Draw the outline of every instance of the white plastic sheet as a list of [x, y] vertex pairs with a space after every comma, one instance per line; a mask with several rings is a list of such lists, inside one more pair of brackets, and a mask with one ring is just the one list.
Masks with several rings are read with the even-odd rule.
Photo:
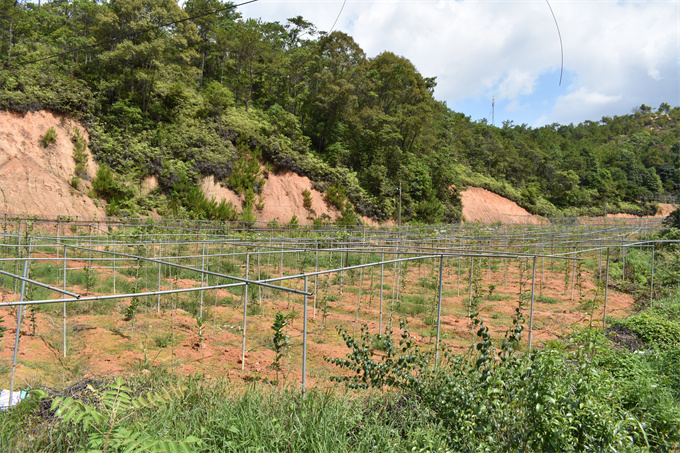
[[24, 398], [27, 396], [27, 392], [23, 391], [17, 391], [13, 392], [12, 397], [10, 402], [10, 390], [3, 390], [0, 393], [0, 410], [3, 410], [9, 407], [11, 407], [17, 404]]

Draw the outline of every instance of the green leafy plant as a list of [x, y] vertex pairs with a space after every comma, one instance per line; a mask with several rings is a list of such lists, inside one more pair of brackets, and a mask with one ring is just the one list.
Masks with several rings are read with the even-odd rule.
[[96, 272], [89, 263], [83, 266], [84, 275], [84, 279], [86, 287], [86, 293], [89, 293], [91, 288], [93, 288], [97, 278]]
[[129, 322], [129, 321], [133, 321], [137, 310], [139, 306], [139, 301], [137, 297], [133, 297], [130, 303], [125, 309], [124, 321]]
[[443, 360], [433, 366], [431, 352], [421, 351], [405, 329], [397, 346], [390, 330], [381, 339], [380, 348], [386, 352], [376, 354], [372, 338], [364, 325], [360, 340], [356, 340], [344, 330], [339, 330], [350, 350], [345, 358], [325, 358], [330, 362], [349, 371], [347, 375], [333, 376], [332, 381], [343, 382], [350, 388], [390, 387], [404, 390], [418, 398], [433, 411], [447, 433], [449, 448], [454, 451], [542, 451], [629, 450], [635, 446], [649, 447], [650, 440], [643, 424], [618, 403], [622, 395], [619, 388], [604, 377], [591, 361], [592, 349], [579, 343], [568, 345], [566, 351], [549, 348], [522, 355], [517, 354], [523, 329], [523, 318], [520, 305], [516, 310], [513, 326], [507, 331], [498, 351], [492, 341], [488, 329], [476, 314], [473, 319], [478, 342], [466, 355], [460, 356], [448, 350], [443, 350]]
[[81, 189], [80, 188], [81, 179], [77, 176], [74, 175], [70, 178], [69, 183], [69, 184], [73, 189], [77, 190]]
[[153, 339], [155, 346], [159, 347], [160, 348], [165, 348], [172, 345], [173, 343], [173, 337], [172, 333], [166, 333], [168, 334], [154, 336]]
[[290, 229], [297, 229], [299, 226], [299, 221], [296, 215], [293, 215], [293, 216], [289, 222], [288, 221], [287, 227]]
[[40, 143], [43, 148], [47, 148], [50, 145], [56, 142], [57, 137], [57, 133], [54, 127], [50, 127], [40, 139]]
[[[341, 368], [346, 368], [353, 372], [349, 375], [343, 376], [334, 376], [329, 379], [334, 382], [343, 382], [350, 388], [362, 388], [390, 386], [404, 387], [417, 378], [418, 370], [423, 370], [430, 360], [429, 354], [422, 353], [414, 338], [409, 333], [407, 321], [400, 321], [401, 337], [398, 343], [394, 339], [393, 330], [388, 327], [384, 335], [376, 336], [371, 335], [366, 325], [362, 325], [360, 339], [355, 339], [345, 330], [339, 327], [336, 329], [351, 352], [346, 359], [325, 357], [325, 360]], [[384, 352], [375, 358], [375, 350]]]
[[285, 334], [284, 329], [288, 324], [284, 315], [280, 312], [277, 312], [274, 322], [270, 328], [275, 332], [272, 339], [272, 348], [275, 353], [275, 357], [273, 362], [270, 366], [271, 369], [276, 371], [276, 377], [277, 383], [279, 374], [282, 368], [282, 361], [285, 349], [289, 346], [289, 337]]
[[654, 311], [645, 311], [637, 315], [632, 316], [624, 320], [619, 320], [615, 323], [630, 329], [641, 339], [650, 345], [661, 350], [675, 348], [677, 349], [680, 342], [680, 324], [676, 321], [664, 314]]
[[115, 382], [110, 384], [102, 391], [96, 389], [89, 384], [87, 388], [97, 402], [92, 404], [69, 397], [58, 397], [53, 400], [51, 408], [64, 423], [71, 423], [82, 428], [87, 434], [88, 452], [109, 452], [122, 451], [131, 453], [136, 452], [191, 452], [193, 446], [200, 446], [203, 442], [195, 436], [189, 436], [180, 441], [170, 440], [126, 426], [135, 413], [143, 409], [158, 409], [184, 394], [186, 387], [168, 385], [160, 391], [148, 393], [142, 396], [133, 397], [133, 391], [119, 377]]
[[196, 321], [196, 325], [198, 332], [198, 346], [202, 345], [205, 339], [204, 332], [205, 320], [201, 317], [197, 316], [195, 319]]
[[228, 178], [227, 183], [229, 188], [240, 194], [245, 194], [248, 189], [258, 194], [260, 193], [265, 181], [262, 175], [260, 164], [258, 159], [244, 153], [240, 155], [234, 164], [234, 169]]
[[303, 202], [303, 207], [308, 210], [312, 210], [312, 200], [311, 193], [308, 189], [304, 189], [302, 190]]
[[662, 222], [663, 226], [670, 228], [680, 229], [680, 209], [676, 209], [667, 216]]
[[347, 201], [347, 196], [345, 190], [338, 186], [334, 185], [329, 187], [325, 195], [325, 199], [329, 205], [333, 206], [339, 210], [343, 210]]
[[73, 157], [75, 164], [75, 177], [82, 178], [87, 174], [87, 170], [88, 156], [86, 152], [87, 144], [84, 137], [80, 133], [80, 132], [77, 128], [71, 138], [71, 140], [74, 146]]
[[7, 329], [2, 325], [4, 318], [3, 316], [0, 316], [0, 340], [3, 338]]

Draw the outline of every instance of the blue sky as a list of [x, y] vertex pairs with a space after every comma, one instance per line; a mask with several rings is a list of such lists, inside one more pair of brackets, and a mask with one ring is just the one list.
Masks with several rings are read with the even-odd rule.
[[[564, 76], [560, 87], [560, 42], [552, 15], [545, 0], [457, 0], [435, 1], [347, 0], [335, 28], [352, 36], [371, 58], [387, 50], [408, 58], [425, 77], [437, 76], [436, 98], [447, 103], [450, 108], [470, 116], [475, 121], [486, 117], [490, 123], [491, 97], [495, 97], [495, 125], [507, 120], [536, 127], [555, 122], [565, 124], [630, 113], [632, 109], [644, 103], [656, 108], [663, 102], [676, 106], [680, 105], [680, 0], [644, 1], [609, 1], [603, 0], [569, 1], [550, 0], [558, 22], [564, 47]], [[343, 1], [260, 0], [239, 9], [243, 16], [284, 23], [289, 18], [300, 15], [315, 24], [319, 30], [329, 31], [342, 7]]]

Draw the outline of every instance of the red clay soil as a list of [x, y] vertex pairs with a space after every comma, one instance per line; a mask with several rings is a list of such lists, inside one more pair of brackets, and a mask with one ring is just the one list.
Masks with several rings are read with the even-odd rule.
[[[276, 312], [284, 313], [290, 323], [284, 331], [291, 339], [284, 355], [283, 376], [289, 384], [298, 385], [301, 377], [302, 319], [301, 297], [263, 292], [263, 299], [249, 304], [247, 351], [245, 364], [241, 363], [243, 298], [222, 290], [205, 292], [203, 336], [199, 337], [196, 317], [174, 305], [177, 300], [163, 299], [160, 313], [156, 309], [155, 297], [139, 308], [133, 322], [124, 320], [129, 299], [105, 307], [96, 302], [68, 306], [67, 329], [67, 358], [61, 354], [62, 330], [61, 304], [35, 314], [35, 335], [30, 310], [24, 313], [17, 373], [19, 386], [58, 385], [86, 377], [138, 373], [162, 366], [183, 375], [200, 374], [207, 378], [228, 377], [236, 382], [275, 381], [276, 373], [270, 369], [275, 353], [271, 350], [272, 324]], [[359, 303], [357, 335], [361, 324], [366, 324], [372, 333], [377, 333], [379, 313], [379, 284], [375, 274], [346, 272], [344, 292], [339, 290], [337, 279], [320, 278], [318, 291], [309, 283], [318, 296], [309, 300], [308, 381], [311, 385], [328, 385], [328, 376], [342, 372], [326, 361], [324, 357], [344, 357], [348, 351], [335, 329], [340, 326], [353, 333]], [[585, 271], [581, 282], [574, 284], [564, 276], [570, 273], [569, 265], [544, 259], [537, 262], [533, 341], [538, 348], [546, 341], [560, 338], [577, 328], [591, 323], [600, 324], [604, 307], [603, 296], [590, 280], [594, 271]], [[499, 260], [480, 269], [480, 293], [478, 310], [493, 337], [500, 340], [511, 324], [520, 291], [517, 262]], [[432, 276], [433, 264], [411, 266], [405, 276], [399, 303], [392, 305], [392, 290], [385, 292], [383, 327], [388, 323], [390, 310], [394, 309], [393, 325], [398, 327], [401, 317], [408, 317], [410, 330], [424, 349], [432, 347], [434, 328], [432, 321], [436, 288], [425, 289], [422, 283]], [[443, 341], [456, 351], [465, 352], [473, 341], [467, 306], [468, 284], [465, 274], [458, 281], [456, 261], [451, 259], [445, 267], [441, 325]], [[4, 371], [1, 385], [8, 385], [16, 327], [16, 309], [3, 310], [2, 326], [7, 329], [0, 343], [0, 365]], [[607, 304], [608, 317], [622, 317], [633, 311], [633, 298], [610, 287]], [[172, 287], [199, 287], [201, 282], [184, 279], [172, 282]], [[527, 300], [522, 309], [527, 329], [530, 309]], [[16, 300], [16, 294], [3, 293], [2, 301]], [[386, 268], [385, 282], [393, 283], [394, 275]], [[526, 270], [523, 279], [523, 291], [530, 289]], [[96, 269], [100, 278], [110, 274], [110, 270]], [[284, 273], [292, 273], [295, 269], [284, 269]], [[359, 300], [359, 283], [363, 291]], [[528, 329], [522, 339], [526, 342]]]
[[[75, 162], [73, 158], [73, 145], [70, 139], [77, 128], [87, 141], [88, 136], [83, 127], [71, 118], [46, 111], [30, 112], [24, 115], [0, 110], [0, 212], [12, 214], [29, 214], [53, 216], [61, 215], [74, 216], [102, 216], [104, 212], [85, 193], [90, 187], [86, 177], [81, 180], [78, 190], [68, 184], [75, 172]], [[57, 136], [55, 143], [42, 147], [40, 143], [41, 138], [51, 126], [56, 130]], [[87, 172], [90, 178], [95, 175], [96, 167], [88, 149], [89, 162]]]
[[463, 218], [465, 222], [493, 223], [498, 222], [505, 224], [540, 224], [545, 222], [541, 217], [532, 215], [527, 211], [515, 203], [501, 196], [482, 188], [474, 187], [469, 187], [461, 192], [463, 210]]
[[[313, 188], [312, 181], [308, 178], [285, 169], [277, 172], [268, 172], [265, 181], [262, 192], [263, 210], [254, 210], [254, 214], [258, 221], [263, 222], [277, 221], [281, 224], [290, 222], [295, 215], [300, 225], [310, 225], [316, 217], [321, 217], [328, 221], [336, 221], [340, 215], [340, 211], [326, 202], [323, 193]], [[201, 180], [201, 188], [208, 198], [213, 198], [217, 201], [225, 200], [233, 205], [238, 212], [242, 211], [243, 197], [215, 181], [213, 176]], [[311, 208], [304, 208], [303, 190], [310, 191]], [[365, 224], [376, 226], [380, 224], [369, 217], [361, 217]]]
[[[326, 216], [332, 221], [336, 220], [340, 214], [338, 210], [328, 205], [325, 201], [322, 193], [314, 189], [310, 179], [299, 175], [289, 170], [282, 170], [278, 172], [267, 172], [262, 194], [264, 205], [263, 210], [255, 210], [254, 213], [258, 220], [264, 222], [275, 220], [281, 223], [288, 223], [295, 216], [300, 224], [310, 224], [315, 217]], [[232, 203], [240, 213], [243, 198], [234, 192], [216, 182], [212, 176], [202, 180], [201, 187], [208, 198], [213, 198], [218, 201], [225, 200]], [[312, 202], [309, 210], [303, 206], [303, 190], [309, 190]]]

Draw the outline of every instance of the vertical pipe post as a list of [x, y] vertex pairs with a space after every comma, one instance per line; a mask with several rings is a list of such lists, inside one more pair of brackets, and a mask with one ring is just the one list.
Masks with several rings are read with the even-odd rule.
[[653, 244], [652, 257], [652, 270], [651, 274], [650, 293], [650, 308], [653, 304], [654, 283], [655, 265], [655, 243]]
[[622, 262], [622, 277], [625, 282], [626, 268], [626, 263], [627, 247], [623, 247], [621, 248]]
[[608, 298], [609, 271], [610, 254], [610, 250], [611, 249], [607, 248], [606, 263], [606, 275], [604, 295], [603, 321], [603, 329], [607, 328], [606, 327], [607, 308]]
[[[200, 292], [200, 298], [199, 317], [202, 322], [203, 318], [203, 300], [204, 292], [202, 289]], [[201, 270], [204, 271], [205, 269], [205, 245], [206, 247], [205, 241], [203, 244], [202, 251]], [[205, 276], [204, 272], [201, 272], [201, 287], [205, 286], [204, 285]]]
[[304, 399], [306, 392], [306, 369], [307, 347], [307, 340], [308, 318], [308, 297], [307, 293], [308, 289], [308, 276], [305, 275], [304, 280], [304, 289], [305, 293], [304, 298], [303, 333], [303, 341], [302, 364], [302, 396]]
[[438, 365], [438, 360], [440, 337], [441, 311], [442, 305], [442, 297], [443, 275], [443, 270], [444, 256], [440, 255], [439, 283], [438, 288], [438, 302], [437, 325], [436, 332], [435, 355], [435, 369]]
[[472, 304], [473, 281], [474, 257], [474, 255], [473, 257], [471, 257], [470, 275], [469, 290], [468, 311], [468, 317], [470, 317], [472, 308], [471, 304]]
[[[19, 346], [21, 323], [24, 305], [19, 305], [17, 317], [17, 323], [15, 339], [15, 344], [13, 354], [12, 368], [10, 382], [9, 405], [11, 404], [13, 397], [14, 384]], [[30, 258], [32, 239], [29, 239], [29, 248], [27, 254], [26, 260], [24, 261], [23, 276], [24, 279], [28, 278], [28, 271], [30, 264]], [[26, 281], [22, 279], [21, 283], [20, 298], [20, 302], [24, 302]]]
[[[572, 262], [572, 269], [571, 288], [571, 301], [575, 300], [574, 299], [575, 281], [575, 279], [576, 261], [574, 259]], [[574, 252], [576, 252], [576, 247], [574, 247]]]
[[[244, 289], [244, 300], [243, 323], [243, 332], [242, 355], [242, 372], [245, 368], [245, 364], [246, 342], [247, 320], [248, 291], [249, 286], [246, 282]], [[248, 279], [249, 271], [249, 258], [250, 254], [248, 252], [246, 255], [246, 269], [245, 278]]]
[[528, 348], [531, 352], [532, 344], [533, 319], [534, 311], [534, 303], [535, 285], [536, 265], [536, 261], [537, 257], [535, 255], [533, 258], [532, 285], [531, 293], [530, 316], [529, 326], [528, 343]]
[[113, 250], [113, 293], [115, 296], [116, 292], [116, 246], [115, 241], [112, 248]]
[[460, 296], [460, 290], [461, 270], [461, 259], [459, 255], [458, 259], [457, 270], [458, 275], [457, 282], [457, 296]]
[[315, 266], [314, 285], [313, 308], [313, 317], [315, 320], [316, 314], [316, 303], [317, 299], [318, 269], [318, 239], [316, 243], [315, 258]]
[[[66, 351], [66, 304], [64, 301], [63, 306], [62, 314], [63, 320], [63, 355], [65, 358], [67, 354]], [[63, 290], [66, 291], [66, 245], [64, 245], [63, 256]], [[62, 299], [66, 297], [66, 295], [64, 292]]]
[[[256, 249], [257, 253], [257, 271], [258, 277], [257, 275], [258, 280], [261, 280], [261, 267], [260, 262], [261, 248], [259, 247]], [[262, 286], [258, 284], [258, 305], [262, 305]]]
[[[354, 326], [354, 330], [353, 335], [357, 334], [356, 333], [356, 329], [358, 322], [359, 314], [360, 310], [360, 306], [362, 294], [363, 282], [363, 266], [360, 270], [359, 285], [358, 297], [357, 302], [357, 308], [355, 321]], [[360, 254], [360, 265], [363, 264], [363, 260], [364, 256], [363, 254]]]
[[[161, 264], [159, 261], [158, 266], [158, 290], [160, 293], [161, 289]], [[160, 304], [161, 296], [162, 295], [158, 294], [157, 303], [157, 313], [160, 314]], [[162, 256], [162, 244], [160, 244], [159, 247], [159, 251], [157, 259], [160, 261]]]
[[384, 272], [384, 250], [381, 255], [381, 265], [380, 288], [380, 297], [379, 320], [379, 334], [383, 333], [382, 332], [383, 305], [383, 294]]
[[504, 242], [504, 272], [504, 284], [507, 285], [508, 272], [507, 253], [507, 239], [505, 239]]

